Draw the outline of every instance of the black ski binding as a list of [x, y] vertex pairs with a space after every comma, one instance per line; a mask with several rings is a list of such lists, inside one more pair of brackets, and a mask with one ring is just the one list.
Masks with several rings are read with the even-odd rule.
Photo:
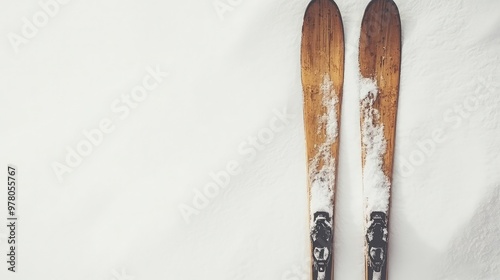
[[386, 214], [382, 212], [372, 212], [370, 216], [370, 225], [367, 231], [366, 238], [368, 246], [369, 266], [372, 270], [376, 272], [380, 272], [385, 269], [385, 265], [387, 257], [387, 247], [388, 231], [387, 227]]
[[311, 235], [312, 244], [313, 248], [313, 279], [329, 279], [331, 272], [332, 246], [333, 237], [332, 224], [332, 220], [330, 216], [327, 212], [315, 212], [314, 215], [314, 224], [312, 228]]

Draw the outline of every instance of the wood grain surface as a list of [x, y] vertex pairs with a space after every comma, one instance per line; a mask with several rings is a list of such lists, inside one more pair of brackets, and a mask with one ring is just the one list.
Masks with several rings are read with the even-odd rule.
[[[320, 88], [325, 74], [329, 75], [338, 99], [336, 111], [339, 122], [342, 96], [344, 73], [344, 44], [343, 27], [340, 13], [336, 4], [330, 0], [312, 0], [305, 13], [302, 36], [301, 57], [301, 63], [304, 104], [304, 114], [305, 130], [308, 161], [316, 155], [319, 144], [324, 143], [326, 136], [324, 129], [318, 133], [318, 127], [321, 127], [320, 122], [320, 118], [327, 112], [322, 103], [322, 96]], [[337, 159], [338, 153], [338, 140], [332, 148], [332, 156]]]
[[371, 78], [375, 80], [379, 90], [378, 97], [373, 107], [379, 111], [380, 115], [380, 121], [384, 126], [384, 135], [387, 142], [387, 147], [383, 162], [383, 169], [386, 176], [392, 181], [393, 159], [395, 140], [396, 119], [400, 77], [401, 49], [401, 25], [398, 8], [392, 0], [372, 0], [367, 7], [362, 21], [359, 48], [359, 62], [361, 75], [365, 78]]

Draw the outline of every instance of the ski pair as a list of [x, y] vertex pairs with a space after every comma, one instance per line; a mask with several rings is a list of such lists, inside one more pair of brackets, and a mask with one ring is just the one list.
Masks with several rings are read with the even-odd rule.
[[[339, 137], [342, 96], [344, 77], [344, 42], [343, 25], [340, 12], [333, 0], [311, 0], [305, 13], [302, 34], [301, 57], [302, 81], [304, 96], [304, 119], [308, 166], [308, 183], [312, 276], [312, 280], [333, 280], [333, 234], [336, 175], [339, 151]], [[363, 191], [365, 211], [365, 275], [367, 280], [387, 280], [388, 220], [393, 163], [394, 144], [401, 58], [401, 25], [397, 5], [391, 0], [371, 0], [367, 7], [362, 21], [359, 45], [360, 87], [360, 116], [363, 180]]]

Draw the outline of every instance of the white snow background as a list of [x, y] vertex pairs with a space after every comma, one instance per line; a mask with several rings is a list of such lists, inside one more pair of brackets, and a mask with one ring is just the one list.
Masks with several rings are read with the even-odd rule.
[[[258, 280], [308, 280], [308, 233], [305, 144], [303, 128], [299, 54], [303, 14], [309, 1], [219, 0], [190, 1], [72, 0], [53, 2], [46, 12], [36, 0], [0, 0], [0, 154], [0, 200], [0, 280], [154, 280], [159, 279]], [[500, 279], [500, 2], [491, 0], [409, 1], [397, 1], [403, 25], [403, 59], [390, 224], [389, 277], [394, 280], [410, 279], [487, 280]], [[364, 279], [363, 240], [363, 218], [359, 116], [358, 44], [360, 23], [367, 1], [338, 0], [345, 27], [346, 56], [335, 223], [335, 280]], [[18, 167], [18, 244], [16, 273], [7, 271], [7, 164]], [[55, 162], [66, 165], [66, 155], [79, 147], [86, 155], [79, 160], [74, 157], [60, 181], [53, 168]], [[98, 129], [101, 122], [108, 133], [89, 146], [83, 132]], [[147, 78], [152, 71], [169, 72], [168, 77], [155, 75], [160, 84], [151, 86], [157, 80]], [[151, 90], [140, 92], [144, 81]], [[192, 211], [183, 216], [180, 209]]]

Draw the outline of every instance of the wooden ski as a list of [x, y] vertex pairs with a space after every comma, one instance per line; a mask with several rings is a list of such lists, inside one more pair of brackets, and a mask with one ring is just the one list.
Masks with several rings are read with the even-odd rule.
[[365, 244], [366, 280], [388, 280], [387, 270], [388, 252], [388, 225], [395, 139], [397, 107], [400, 77], [401, 53], [401, 25], [398, 8], [393, 0], [372, 0], [367, 7], [362, 21], [361, 28], [359, 51], [359, 59], [361, 78], [361, 90], [360, 94], [363, 180], [363, 190], [365, 205], [365, 233], [366, 239]]
[[301, 59], [302, 80], [304, 99], [304, 121], [307, 151], [308, 173], [309, 219], [311, 245], [311, 252], [312, 280], [333, 280], [333, 244], [334, 198], [339, 146], [340, 115], [344, 74], [344, 39], [342, 19], [337, 5], [331, 0], [312, 0], [308, 6], [305, 13], [302, 32]]

